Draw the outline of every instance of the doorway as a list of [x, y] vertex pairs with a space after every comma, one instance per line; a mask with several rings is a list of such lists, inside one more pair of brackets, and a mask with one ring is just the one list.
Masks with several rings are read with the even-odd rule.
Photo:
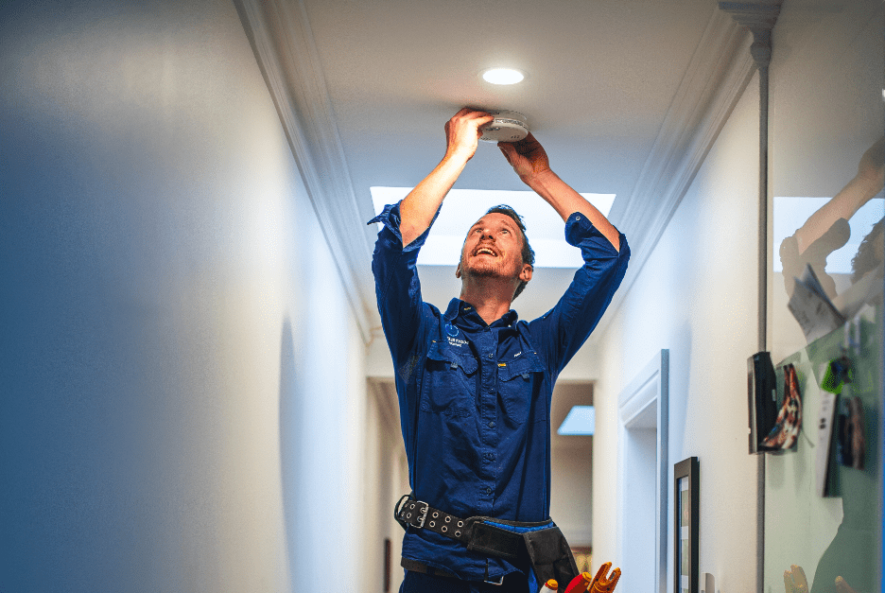
[[619, 512], [618, 535], [624, 591], [654, 591], [666, 593], [667, 529], [666, 525], [668, 488], [667, 429], [669, 350], [661, 350], [621, 393], [618, 400], [619, 420], [619, 476], [618, 485]]

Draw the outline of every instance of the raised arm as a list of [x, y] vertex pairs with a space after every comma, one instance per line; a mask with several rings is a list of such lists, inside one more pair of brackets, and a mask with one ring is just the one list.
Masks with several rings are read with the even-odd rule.
[[478, 139], [481, 135], [480, 127], [493, 120], [493, 116], [485, 112], [463, 108], [448, 121], [445, 126], [447, 145], [445, 156], [435, 169], [406, 196], [400, 206], [401, 223], [400, 224], [403, 246], [407, 246], [424, 232], [430, 225], [443, 200], [462, 172], [468, 160], [472, 158], [477, 148]]
[[609, 240], [616, 250], [620, 249], [619, 233], [600, 211], [562, 180], [550, 169], [548, 155], [539, 143], [530, 132], [525, 139], [515, 143], [499, 143], [498, 146], [521, 180], [552, 206], [565, 222], [572, 213], [578, 212], [585, 215], [596, 228]]
[[881, 190], [885, 181], [885, 136], [871, 146], [864, 154], [859, 162], [857, 175], [829, 201], [811, 216], [795, 234], [800, 254], [804, 253], [808, 247], [825, 234], [838, 219], [850, 220], [859, 208], [863, 206]]

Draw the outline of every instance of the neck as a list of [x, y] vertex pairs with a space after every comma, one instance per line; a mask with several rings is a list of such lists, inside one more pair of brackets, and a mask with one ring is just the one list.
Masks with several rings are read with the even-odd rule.
[[488, 325], [499, 319], [510, 310], [513, 295], [515, 290], [512, 279], [486, 278], [474, 278], [470, 279], [464, 278], [462, 282], [462, 288], [459, 299], [472, 305], [484, 322]]

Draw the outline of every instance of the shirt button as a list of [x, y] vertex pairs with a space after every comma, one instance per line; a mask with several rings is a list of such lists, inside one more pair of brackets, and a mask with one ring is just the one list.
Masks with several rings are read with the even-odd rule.
[[488, 425], [490, 428], [494, 428], [496, 424], [495, 423], [494, 421], [490, 421]]
[[494, 354], [490, 353], [487, 355], [488, 359], [493, 359]]
[[486, 493], [489, 494], [493, 493], [492, 492], [492, 488], [491, 487], [487, 487], [486, 489]]

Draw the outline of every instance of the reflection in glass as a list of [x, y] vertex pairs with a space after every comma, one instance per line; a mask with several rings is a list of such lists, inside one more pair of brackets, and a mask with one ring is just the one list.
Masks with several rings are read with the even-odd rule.
[[[859, 163], [856, 174], [832, 199], [810, 198], [775, 198], [775, 220], [776, 236], [810, 206], [818, 206], [793, 234], [779, 242], [780, 267], [775, 263], [774, 271], [783, 273], [784, 284], [791, 310], [810, 341], [852, 317], [867, 303], [874, 304], [881, 300], [883, 285], [883, 262], [885, 258], [885, 243], [883, 237], [883, 199], [875, 199], [882, 191], [885, 178], [885, 136], [866, 149]], [[811, 276], [840, 316], [831, 317], [830, 325], [817, 333], [809, 326], [814, 320], [803, 319], [797, 308], [809, 310], [796, 302], [807, 297], [797, 291], [797, 283]]]
[[882, 125], [885, 117], [882, 89], [885, 54], [882, 50], [882, 28], [885, 6], [881, 1], [792, 0], [784, 3], [773, 36], [769, 161], [772, 215], [766, 343], [778, 372], [778, 407], [782, 406], [790, 390], [785, 386], [784, 369], [793, 365], [804, 419], [792, 450], [765, 454], [764, 503], [764, 593], [869, 593], [882, 591], [880, 564], [882, 556], [882, 396], [883, 286], [885, 282], [885, 197], [885, 142]]

